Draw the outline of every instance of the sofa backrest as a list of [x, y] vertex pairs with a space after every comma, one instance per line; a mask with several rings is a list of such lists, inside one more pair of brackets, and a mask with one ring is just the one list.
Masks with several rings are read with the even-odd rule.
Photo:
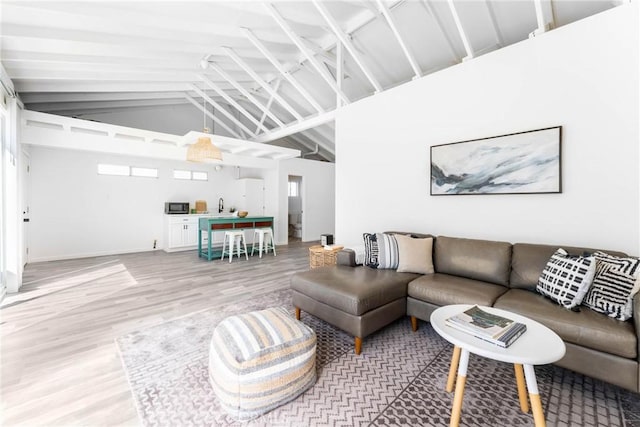
[[434, 262], [435, 272], [449, 274], [492, 283], [508, 286], [511, 266], [511, 243], [505, 242], [457, 238], [439, 236], [435, 239]]
[[[583, 255], [585, 252], [592, 253], [598, 249], [555, 245], [541, 245], [537, 244], [515, 243], [512, 248], [512, 266], [510, 278], [510, 287], [530, 290], [535, 291], [540, 276], [551, 256], [557, 249], [561, 247], [571, 255]], [[626, 256], [626, 254], [615, 251], [604, 250], [602, 251], [612, 255], [621, 256]]]

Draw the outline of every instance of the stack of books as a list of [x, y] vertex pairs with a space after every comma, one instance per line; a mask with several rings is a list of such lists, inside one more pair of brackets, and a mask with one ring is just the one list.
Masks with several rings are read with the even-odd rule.
[[447, 325], [504, 348], [508, 347], [520, 337], [526, 330], [526, 325], [507, 318], [489, 313], [481, 309], [477, 306], [475, 306], [457, 315], [450, 317], [444, 321]]

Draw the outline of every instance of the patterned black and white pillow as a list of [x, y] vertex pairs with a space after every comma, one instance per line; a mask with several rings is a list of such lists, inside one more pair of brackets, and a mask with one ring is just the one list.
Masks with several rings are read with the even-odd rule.
[[397, 240], [394, 235], [390, 234], [376, 233], [376, 238], [378, 246], [378, 269], [397, 269], [399, 262], [399, 252]]
[[584, 299], [583, 304], [594, 311], [605, 314], [618, 320], [624, 321], [630, 319], [633, 311], [633, 297], [639, 291], [638, 276], [640, 272], [640, 260], [632, 257], [616, 257], [603, 252], [596, 252], [592, 255], [596, 258], [596, 273], [592, 284]]
[[539, 278], [537, 288], [538, 292], [548, 297], [559, 304], [568, 309], [572, 309], [580, 304], [585, 296], [594, 278], [596, 266], [596, 262], [594, 257], [570, 256], [564, 249], [559, 248], [550, 258]]
[[379, 252], [377, 239], [375, 233], [364, 233], [363, 236], [365, 251], [364, 261], [364, 265], [373, 268], [378, 268], [378, 262]]

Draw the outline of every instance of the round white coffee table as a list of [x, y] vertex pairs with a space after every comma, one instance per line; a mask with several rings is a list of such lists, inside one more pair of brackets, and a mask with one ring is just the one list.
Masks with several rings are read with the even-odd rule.
[[[527, 325], [527, 331], [508, 348], [503, 348], [446, 325], [445, 320], [450, 317], [461, 313], [473, 306], [466, 304], [459, 304], [440, 307], [431, 314], [430, 321], [433, 328], [440, 335], [455, 346], [452, 358], [447, 385], [447, 391], [451, 392], [456, 383], [450, 426], [458, 426], [459, 424], [468, 365], [469, 353], [500, 361], [514, 364], [516, 380], [521, 409], [524, 413], [528, 412], [527, 389], [531, 403], [535, 426], [538, 427], [546, 425], [536, 380], [534, 366], [556, 362], [564, 356], [566, 349], [565, 344], [556, 333], [536, 321], [508, 311], [489, 307], [479, 307], [493, 314], [499, 315]], [[457, 368], [457, 382], [454, 376]]]

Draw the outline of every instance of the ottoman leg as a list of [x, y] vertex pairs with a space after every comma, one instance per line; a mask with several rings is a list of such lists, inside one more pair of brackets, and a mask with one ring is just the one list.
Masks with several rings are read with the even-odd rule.
[[358, 356], [359, 355], [361, 354], [362, 342], [362, 338], [358, 337], [355, 337], [355, 352]]
[[297, 307], [295, 307], [295, 318], [298, 320], [300, 320], [301, 316], [301, 309]]

